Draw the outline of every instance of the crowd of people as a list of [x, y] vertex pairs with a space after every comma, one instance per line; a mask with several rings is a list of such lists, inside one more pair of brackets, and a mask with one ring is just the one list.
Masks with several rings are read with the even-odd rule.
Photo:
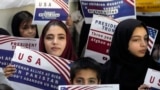
[[[38, 38], [40, 39], [39, 44], [39, 51], [52, 55], [67, 59], [73, 61], [71, 65], [70, 74], [70, 84], [75, 85], [81, 85], [104, 84], [120, 84], [120, 90], [149, 90], [150, 86], [143, 84], [148, 67], [160, 71], [160, 65], [154, 61], [147, 48], [148, 44], [149, 36], [146, 25], [143, 21], [136, 19], [127, 19], [120, 22], [117, 26], [113, 35], [111, 46], [109, 52], [110, 60], [103, 64], [99, 63], [91, 57], [83, 57], [83, 50], [85, 46], [87, 39], [90, 25], [85, 23], [83, 19], [83, 21], [78, 48], [74, 48], [76, 47], [72, 40], [73, 39], [68, 27], [72, 25], [77, 22], [72, 22], [72, 18], [68, 19], [67, 24], [66, 24], [59, 20], [50, 20], [44, 27], [40, 36], [38, 32], [37, 25], [32, 25], [33, 16], [30, 12], [26, 11], [21, 11], [16, 13], [12, 20], [12, 30], [13, 36], [19, 37]], [[16, 69], [13, 65], [10, 64], [5, 67], [0, 69], [0, 90], [14, 90], [9, 85], [9, 81], [7, 78], [11, 76], [15, 73]], [[0, 31], [0, 35], [12, 35], [2, 28]]]

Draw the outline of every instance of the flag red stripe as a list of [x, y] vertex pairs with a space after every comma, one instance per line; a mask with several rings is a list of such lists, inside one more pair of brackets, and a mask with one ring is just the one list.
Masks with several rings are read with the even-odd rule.
[[[27, 40], [27, 39], [19, 38], [7, 36], [2, 37], [4, 36], [0, 37], [0, 44], [2, 44], [13, 41], [20, 40]], [[28, 40], [29, 40], [30, 39], [28, 39]]]
[[58, 5], [64, 9], [64, 12], [65, 10], [68, 14], [69, 13], [69, 9], [68, 6], [64, 1], [60, 0], [53, 0], [54, 2], [58, 4]]
[[[54, 61], [54, 59], [53, 58], [51, 58], [51, 56], [40, 53], [43, 53], [37, 52], [35, 51], [37, 54], [39, 54], [44, 57], [45, 59], [48, 60], [60, 73], [63, 76], [69, 85], [69, 81], [71, 80], [69, 78], [70, 78], [69, 75], [67, 72], [69, 72], [68, 69], [66, 70], [66, 69], [63, 69], [63, 67], [65, 67], [65, 65], [62, 67], [61, 65], [61, 63], [58, 63]], [[67, 71], [67, 72], [66, 72]]]

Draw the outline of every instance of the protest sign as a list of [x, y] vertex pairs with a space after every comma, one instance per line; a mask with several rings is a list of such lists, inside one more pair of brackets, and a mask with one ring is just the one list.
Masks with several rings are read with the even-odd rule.
[[36, 4], [35, 2], [35, 11], [34, 16], [33, 23], [41, 25], [44, 25], [49, 21], [53, 19], [57, 19], [60, 20], [65, 21], [69, 13], [69, 9], [68, 0], [35, 0]]
[[61, 58], [37, 51], [35, 51], [20, 47], [16, 47], [12, 60], [11, 64], [15, 66], [16, 69], [16, 73], [12, 75], [9, 79], [13, 83], [11, 84], [15, 89], [16, 90], [22, 90], [23, 87], [23, 90], [38, 90], [42, 89], [49, 90], [56, 90], [58, 89], [58, 85], [68, 85], [70, 80], [70, 67], [71, 61]]
[[160, 71], [154, 70], [150, 68], [148, 68], [148, 70], [146, 74], [145, 81], [144, 79], [144, 84], [145, 84], [149, 86], [157, 89], [158, 90], [160, 89]]
[[160, 14], [160, 0], [136, 0], [136, 7], [137, 15], [144, 16], [159, 16]]
[[109, 61], [109, 49], [111, 44], [112, 36], [118, 23], [118, 22], [113, 19], [103, 16], [99, 15], [94, 15], [93, 18], [88, 38], [87, 45], [85, 52], [85, 56], [89, 56], [95, 59], [96, 60], [98, 60], [98, 62], [103, 63], [105, 63], [108, 59]]
[[20, 46], [31, 49], [38, 50], [39, 50], [39, 39], [37, 38], [31, 38], [17, 37], [2, 35], [0, 35], [0, 67], [4, 67], [10, 63], [11, 61], [12, 55], [13, 57], [14, 49], [17, 47], [15, 46]]
[[85, 22], [88, 24], [90, 24], [92, 20], [93, 14], [106, 16], [111, 17], [115, 19], [120, 20], [120, 21], [125, 19], [128, 18], [136, 18], [135, 2], [134, 0], [117, 0], [119, 1], [115, 0], [97, 0], [99, 1], [91, 0], [79, 0], [81, 1], [81, 5], [83, 12], [83, 14], [85, 18]]

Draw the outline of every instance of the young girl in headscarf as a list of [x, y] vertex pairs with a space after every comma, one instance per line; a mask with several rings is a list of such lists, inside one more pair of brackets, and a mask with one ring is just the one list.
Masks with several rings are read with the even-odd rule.
[[149, 35], [146, 27], [144, 23], [138, 20], [134, 19], [128, 19], [119, 23], [114, 33], [110, 49], [109, 56], [110, 54], [110, 60], [104, 64], [104, 73], [102, 81], [102, 83], [106, 83], [115, 84], [115, 83], [120, 85], [120, 90], [137, 90], [140, 85], [143, 84], [148, 67], [149, 68], [155, 69], [158, 70], [160, 69], [157, 64], [151, 57], [147, 48], [149, 37]]

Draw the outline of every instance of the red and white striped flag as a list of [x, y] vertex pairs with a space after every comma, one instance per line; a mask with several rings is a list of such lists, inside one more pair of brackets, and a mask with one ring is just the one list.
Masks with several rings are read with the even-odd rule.
[[52, 0], [59, 5], [62, 9], [64, 9], [65, 12], [69, 13], [69, 9], [68, 0]]
[[148, 48], [149, 52], [151, 53], [156, 39], [158, 32], [158, 30], [154, 28], [150, 27], [147, 27], [149, 35]]
[[58, 90], [119, 90], [119, 84], [105, 84], [101, 85], [59, 85], [59, 86]]

